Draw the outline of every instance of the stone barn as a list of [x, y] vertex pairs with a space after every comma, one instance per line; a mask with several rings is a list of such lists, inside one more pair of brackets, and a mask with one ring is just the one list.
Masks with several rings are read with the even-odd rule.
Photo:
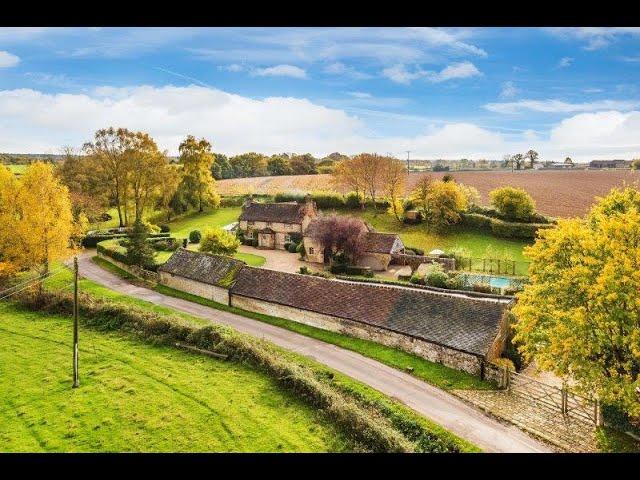
[[229, 257], [191, 251], [180, 248], [176, 250], [166, 263], [159, 267], [158, 271], [160, 283], [172, 288], [228, 305], [230, 300], [228, 291], [236, 276], [245, 263]]
[[325, 279], [308, 275], [292, 274], [246, 266], [240, 270], [230, 291], [230, 304], [243, 309], [278, 317], [380, 343], [410, 352], [432, 361], [474, 374], [480, 374], [483, 362], [497, 359], [504, 349], [507, 330], [505, 311], [509, 305], [508, 301], [407, 288]]

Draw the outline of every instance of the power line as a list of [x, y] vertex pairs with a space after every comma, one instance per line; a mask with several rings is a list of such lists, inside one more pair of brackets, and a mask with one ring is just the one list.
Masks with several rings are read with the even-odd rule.
[[32, 278], [18, 284], [12, 286], [8, 288], [1, 292], [0, 291], [0, 296], [1, 296], [8, 292], [28, 283], [31, 283], [46, 279], [51, 276], [56, 274], [65, 269], [65, 267], [62, 267], [54, 271], [46, 273], [41, 275], [37, 277]]
[[[55, 275], [56, 275], [62, 271], [62, 268], [55, 273], [48, 274], [31, 280], [29, 283], [22, 288], [18, 290], [14, 290], [14, 291], [4, 295], [7, 291], [12, 289], [8, 289], [0, 293], [1, 294], [0, 301], [11, 296], [27, 289], [38, 283], [42, 282], [48, 278], [50, 278]], [[28, 282], [24, 282], [23, 285]]]

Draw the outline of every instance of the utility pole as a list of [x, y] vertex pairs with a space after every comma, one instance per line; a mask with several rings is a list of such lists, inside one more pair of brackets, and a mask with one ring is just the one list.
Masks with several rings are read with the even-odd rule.
[[74, 294], [73, 317], [73, 388], [79, 387], [78, 366], [78, 261], [77, 256], [74, 259]]
[[407, 153], [407, 169], [408, 175], [410, 172], [410, 152], [412, 152], [408, 150]]

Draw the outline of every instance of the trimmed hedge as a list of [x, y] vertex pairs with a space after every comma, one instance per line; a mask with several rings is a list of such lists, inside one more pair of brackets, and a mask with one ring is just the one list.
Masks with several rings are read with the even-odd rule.
[[509, 222], [478, 213], [461, 213], [462, 224], [468, 227], [489, 231], [495, 236], [507, 238], [534, 239], [539, 229], [552, 227], [554, 223], [535, 223]]
[[[115, 233], [113, 234], [102, 233], [94, 235], [88, 235], [83, 238], [82, 242], [82, 246], [86, 248], [96, 248], [98, 243], [106, 240], [127, 238], [129, 234], [123, 233]], [[168, 238], [171, 234], [167, 232], [163, 232], [159, 233], [149, 233], [147, 238]]]
[[348, 275], [352, 275], [368, 277], [373, 277], [373, 273], [370, 267], [348, 266], [347, 265], [345, 273]]
[[[198, 327], [186, 324], [179, 318], [96, 299], [81, 293], [80, 316], [82, 324], [101, 331], [123, 331], [155, 344], [174, 346], [176, 342], [182, 342], [207, 350], [226, 355], [230, 361], [248, 364], [271, 377], [283, 388], [319, 410], [337, 425], [353, 443], [370, 452], [411, 452], [415, 451], [432, 452], [438, 451], [455, 452], [461, 451], [456, 444], [426, 431], [418, 424], [407, 416], [396, 418], [387, 418], [377, 405], [360, 401], [354, 396], [332, 384], [333, 376], [329, 371], [293, 362], [272, 345], [220, 326]], [[45, 292], [40, 295], [23, 295], [20, 299], [24, 306], [33, 310], [70, 315], [73, 310], [72, 294]]]

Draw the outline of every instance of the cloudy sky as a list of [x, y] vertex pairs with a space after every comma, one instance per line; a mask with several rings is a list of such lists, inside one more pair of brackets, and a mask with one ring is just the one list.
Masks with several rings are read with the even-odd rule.
[[231, 154], [246, 152], [309, 152], [320, 157], [335, 151], [351, 154], [363, 151], [389, 153], [404, 158], [409, 149], [413, 158], [501, 158], [505, 154], [537, 149], [543, 159], [640, 158], [640, 29], [624, 28], [211, 28], [0, 28], [0, 152], [59, 153], [61, 146], [81, 146], [100, 127], [120, 126], [149, 132], [162, 148], [174, 155], [182, 138], [190, 133], [212, 141], [215, 151]]

